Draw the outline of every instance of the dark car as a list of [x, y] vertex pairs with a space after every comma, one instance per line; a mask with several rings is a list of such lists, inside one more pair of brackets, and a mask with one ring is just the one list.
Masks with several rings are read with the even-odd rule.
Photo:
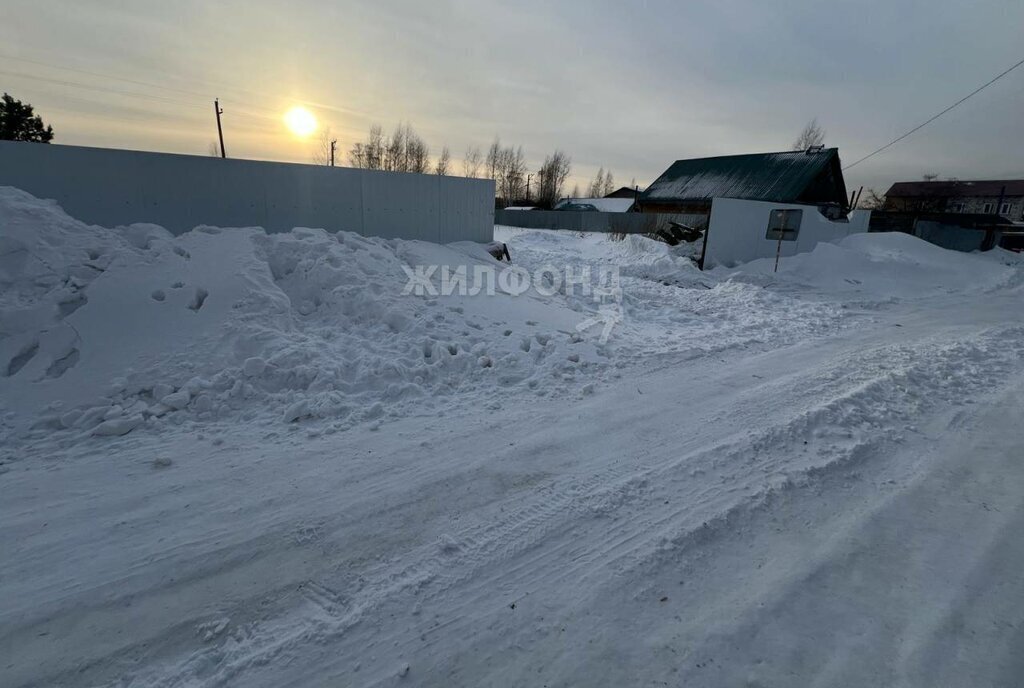
[[556, 210], [563, 211], [575, 211], [598, 212], [598, 210], [594, 205], [586, 203], [578, 203], [568, 202], [556, 208]]

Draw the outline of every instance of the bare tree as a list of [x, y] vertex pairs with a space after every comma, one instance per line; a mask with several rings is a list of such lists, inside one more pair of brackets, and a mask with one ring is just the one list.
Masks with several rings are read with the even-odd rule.
[[935, 181], [939, 178], [939, 174], [935, 173], [926, 173], [922, 175], [923, 181], [930, 182]]
[[574, 186], [570, 197], [573, 198], [580, 198], [580, 192], [579, 185], [577, 182]]
[[825, 131], [819, 124], [815, 117], [806, 125], [794, 142], [792, 148], [795, 151], [802, 151], [817, 146], [824, 145]]
[[604, 186], [605, 174], [602, 166], [588, 188], [588, 197], [593, 198], [599, 197]]
[[385, 153], [385, 146], [383, 132], [383, 128], [378, 124], [370, 126], [369, 135], [366, 144], [365, 149], [367, 168], [377, 170], [383, 169]]
[[383, 132], [380, 125], [375, 124], [370, 127], [367, 141], [355, 143], [349, 152], [349, 160], [351, 165], [358, 168], [379, 170], [384, 168], [385, 146]]
[[466, 151], [463, 160], [463, 168], [464, 176], [470, 178], [475, 178], [479, 176], [481, 167], [483, 163], [481, 153], [479, 147], [475, 146], [470, 146]]
[[498, 184], [500, 188], [500, 196], [508, 201], [512, 201], [525, 195], [525, 178], [527, 170], [524, 154], [521, 146], [515, 149], [510, 147], [501, 150], [499, 156], [499, 165]]
[[314, 165], [330, 165], [330, 152], [332, 136], [331, 131], [329, 127], [322, 127], [320, 131], [318, 138], [314, 145], [314, 149], [311, 158]]
[[370, 169], [382, 169], [388, 171], [426, 173], [430, 171], [429, 148], [426, 143], [415, 131], [410, 123], [400, 123], [393, 131], [390, 137], [385, 140], [380, 127], [376, 125], [371, 128], [370, 139], [359, 148], [354, 147], [349, 156], [355, 162], [357, 158], [363, 161], [363, 167]]
[[602, 197], [606, 196], [610, 194], [614, 191], [614, 178], [612, 173], [609, 169], [606, 173], [602, 190], [600, 196]]
[[406, 171], [413, 173], [425, 174], [430, 172], [430, 159], [429, 148], [425, 141], [415, 132], [411, 126], [407, 124], [405, 133], [406, 151], [405, 155], [406, 163]]
[[[483, 176], [495, 180], [495, 194], [507, 202], [525, 197], [527, 168], [522, 147], [502, 146], [500, 137], [496, 136], [489, 148], [483, 162]], [[468, 150], [464, 165], [468, 175], [475, 172], [480, 165], [479, 150], [473, 147]]]
[[399, 171], [403, 172], [407, 170], [408, 164], [406, 153], [405, 126], [400, 123], [393, 131], [385, 146], [383, 169], [387, 171]]
[[564, 152], [557, 150], [552, 154], [546, 157], [544, 163], [538, 172], [538, 201], [549, 207], [553, 206], [560, 198], [563, 186], [571, 171], [571, 159]]
[[496, 136], [488, 151], [485, 162], [487, 177], [491, 179], [497, 180], [501, 162], [502, 149], [499, 136]]
[[858, 207], [863, 209], [880, 210], [884, 208], [886, 201], [885, 195], [877, 193], [875, 189], [869, 188], [864, 196], [858, 200]]
[[366, 168], [366, 156], [363, 142], [356, 142], [349, 152], [349, 162], [352, 167], [361, 168]]
[[596, 176], [589, 186], [588, 191], [589, 197], [594, 198], [604, 197], [614, 191], [614, 176], [610, 170], [606, 171], [601, 167]]
[[442, 148], [441, 156], [439, 157], [435, 167], [435, 173], [440, 176], [448, 175], [450, 163], [450, 153], [447, 145]]

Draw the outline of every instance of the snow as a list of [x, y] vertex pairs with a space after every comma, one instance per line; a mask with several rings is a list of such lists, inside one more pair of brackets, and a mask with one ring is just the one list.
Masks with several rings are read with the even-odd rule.
[[[331, 419], [337, 431], [359, 422], [376, 401], [387, 401], [389, 414], [423, 411], [430, 405], [463, 405], [466, 392], [528, 382], [554, 376], [576, 377], [580, 365], [608, 365], [592, 344], [569, 342], [574, 313], [532, 299], [472, 298], [420, 299], [402, 296], [406, 264], [501, 266], [476, 245], [445, 247], [411, 241], [368, 239], [354, 234], [302, 229], [278, 236], [250, 228], [226, 231], [204, 226], [175, 239], [155, 226], [108, 230], [79, 224], [50, 204], [40, 204], [21, 192], [3, 191], [7, 256], [0, 278], [6, 296], [0, 306], [7, 336], [0, 345], [0, 358], [18, 371], [2, 380], [5, 399], [19, 399], [18, 420], [49, 428], [58, 422], [54, 412], [102, 406], [131, 409], [146, 416], [148, 427], [181, 422], [179, 414], [161, 420], [151, 409], [156, 402], [204, 421], [232, 422], [248, 414], [281, 417], [283, 410], [305, 403], [306, 415]], [[496, 327], [495, 312], [501, 310], [515, 327], [508, 337], [488, 337]], [[484, 360], [496, 360], [503, 370], [499, 377], [484, 371]], [[85, 415], [75, 426], [81, 428], [94, 417]], [[569, 365], [567, 354], [576, 353], [581, 360]]]
[[199, 228], [176, 238], [154, 226], [105, 228], [82, 225], [48, 201], [0, 188], [0, 578], [1, 685], [137, 686], [426, 685], [1015, 685], [1021, 673], [1018, 626], [1024, 609], [1023, 466], [1024, 261], [1012, 253], [955, 254], [906, 235], [859, 235], [789, 258], [700, 273], [683, 251], [645, 238], [497, 227], [518, 268], [619, 269], [622, 319], [603, 343], [598, 328], [576, 329], [601, 311], [593, 299], [565, 288], [443, 296], [404, 294], [407, 267], [432, 264], [510, 270], [476, 244], [437, 245], [304, 229], [271, 236], [256, 228]]
[[708, 158], [678, 160], [650, 185], [643, 195], [645, 201], [658, 200], [689, 200], [723, 198], [755, 200], [794, 200], [802, 194], [815, 178], [838, 157], [838, 149], [830, 148], [814, 153], [799, 151], [723, 156]]
[[557, 204], [555, 208], [557, 210], [562, 206], [566, 204], [588, 204], [593, 206], [598, 212], [623, 213], [627, 212], [632, 208], [635, 203], [635, 199], [631, 198], [609, 198], [599, 197], [597, 198], [567, 198]]
[[[820, 242], [813, 251], [785, 259], [780, 266], [781, 277], [811, 288], [826, 289], [830, 291], [864, 293], [883, 298], [889, 295], [899, 297], [923, 297], [937, 292], [958, 293], [982, 293], [996, 288], [1012, 279], [1015, 273], [1012, 257], [1001, 251], [988, 254], [967, 254], [946, 250], [906, 234], [896, 232], [881, 234], [854, 234], [835, 244]], [[774, 259], [764, 259], [745, 264], [742, 269], [745, 274], [770, 273], [774, 267]], [[1004, 255], [1009, 264], [994, 259]]]

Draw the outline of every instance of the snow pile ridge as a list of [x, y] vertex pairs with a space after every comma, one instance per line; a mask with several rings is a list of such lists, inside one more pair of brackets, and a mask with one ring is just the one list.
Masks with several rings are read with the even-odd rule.
[[[190, 429], [206, 424], [246, 422], [266, 426], [265, 436], [306, 424], [308, 433], [337, 432], [364, 423], [374, 427], [400, 416], [445, 414], [461, 406], [499, 410], [512, 389], [536, 397], [581, 398], [652, 356], [690, 359], [735, 349], [770, 350], [847, 327], [844, 311], [849, 292], [892, 296], [948, 290], [977, 290], [1004, 283], [1021, 270], [1007, 261], [942, 251], [910, 237], [865, 235], [785, 260], [777, 277], [766, 264], [751, 263], [739, 271], [699, 272], [685, 250], [643, 237], [496, 228], [496, 237], [509, 245], [515, 266], [495, 261], [481, 245], [462, 242], [446, 246], [306, 228], [271, 235], [258, 228], [199, 227], [177, 238], [153, 224], [104, 229], [68, 217], [56, 204], [10, 188], [0, 188], [0, 434], [34, 441], [58, 432], [68, 439]], [[504, 270], [579, 276], [612, 270], [620, 280], [610, 340], [602, 341], [594, 295], [559, 282], [552, 290], [534, 287], [517, 296], [479, 284], [467, 291], [415, 294], [406, 289], [410, 272], [423, 267], [489, 273], [492, 285]], [[430, 281], [439, 286], [441, 269]]]
[[[903, 232], [854, 234], [836, 244], [820, 243], [810, 252], [782, 258], [778, 274], [782, 280], [835, 293], [857, 292], [869, 295], [890, 298], [923, 297], [941, 293], [974, 293], [1002, 287], [1009, 284], [1020, 271], [998, 259], [998, 252], [970, 254], [944, 249]], [[737, 270], [715, 269], [717, 274], [763, 275], [773, 272], [775, 259], [761, 259], [742, 266]]]
[[109, 229], [85, 225], [65, 215], [57, 205], [9, 188], [0, 190], [0, 285], [4, 291], [0, 307], [0, 412], [6, 433], [34, 425], [39, 436], [57, 430], [119, 436], [142, 426], [155, 430], [192, 421], [216, 422], [236, 418], [289, 423], [311, 417], [328, 419], [332, 431], [407, 413], [432, 412], [434, 405], [496, 403], [503, 388], [523, 383], [540, 395], [574, 391], [573, 382], [582, 374], [607, 368], [607, 358], [574, 333], [578, 312], [534, 297], [513, 298], [504, 294], [437, 298], [403, 294], [409, 265], [498, 265], [478, 246], [451, 247], [302, 228], [271, 236], [258, 229], [229, 229], [201, 226], [177, 238], [151, 224]]

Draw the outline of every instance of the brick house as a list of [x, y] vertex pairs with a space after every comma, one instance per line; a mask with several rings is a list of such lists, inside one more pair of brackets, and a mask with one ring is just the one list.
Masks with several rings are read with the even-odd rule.
[[901, 212], [954, 213], [997, 215], [1013, 221], [1024, 221], [1024, 180], [979, 180], [975, 181], [920, 181], [895, 183], [886, 194], [885, 210]]

